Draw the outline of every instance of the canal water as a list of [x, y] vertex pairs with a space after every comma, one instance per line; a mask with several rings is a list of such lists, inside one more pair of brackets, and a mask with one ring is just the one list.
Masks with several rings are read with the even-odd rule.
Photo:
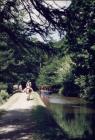
[[95, 108], [93, 107], [88, 106], [86, 102], [85, 104], [85, 101], [81, 100], [78, 98], [62, 97], [56, 96], [50, 96], [49, 98], [49, 102], [48, 107], [55, 120], [62, 129], [68, 136], [68, 138], [73, 139], [85, 139], [95, 140]]

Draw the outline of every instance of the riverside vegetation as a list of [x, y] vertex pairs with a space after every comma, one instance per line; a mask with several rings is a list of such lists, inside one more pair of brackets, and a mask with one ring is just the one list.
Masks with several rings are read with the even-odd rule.
[[[50, 5], [45, 6], [46, 2], [39, 0], [34, 0], [32, 1], [28, 0], [27, 2], [18, 0], [1, 0], [0, 3], [0, 83], [7, 84], [12, 83], [12, 84], [25, 82], [30, 79], [33, 84], [33, 87], [35, 90], [41, 85], [45, 84], [58, 89], [58, 93], [67, 96], [77, 96], [85, 99], [91, 102], [95, 101], [95, 57], [95, 0], [82, 0], [78, 1], [74, 0], [71, 0], [71, 4], [66, 8], [60, 9], [55, 9]], [[45, 39], [49, 35], [51, 30], [58, 30], [58, 31], [62, 37], [60, 41], [51, 40], [46, 42], [41, 42], [31, 36], [35, 34], [40, 34]], [[43, 17], [46, 23], [41, 24], [34, 20], [33, 14], [31, 10], [32, 5], [39, 14]], [[29, 14], [29, 21], [25, 21], [25, 15]], [[38, 17], [40, 21], [42, 17]], [[2, 91], [0, 93], [1, 97]]]

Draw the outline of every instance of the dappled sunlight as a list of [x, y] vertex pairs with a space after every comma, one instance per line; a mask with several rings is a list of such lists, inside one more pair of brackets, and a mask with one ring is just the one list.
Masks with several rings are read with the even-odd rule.
[[35, 122], [31, 122], [30, 111], [31, 110], [25, 109], [27, 110], [23, 110], [19, 109], [21, 110], [13, 110], [6, 112], [6, 115], [2, 116], [0, 122], [0, 138], [9, 139], [9, 138], [18, 139], [24, 137], [24, 136], [28, 138], [28, 134], [29, 136], [31, 131], [29, 133], [28, 131], [29, 127], [33, 127], [34, 123]]
[[[50, 117], [50, 116], [44, 105], [40, 99], [38, 94], [36, 93], [31, 94], [31, 100], [27, 101], [27, 94], [23, 93], [19, 94], [15, 94], [12, 98], [11, 96], [11, 100], [7, 101], [10, 103], [7, 103], [8, 107], [5, 105], [3, 106], [6, 110], [4, 115], [1, 116], [0, 123], [0, 139], [22, 139], [30, 139], [33, 137], [38, 140], [38, 138], [41, 139], [44, 137], [47, 137], [46, 140], [49, 136], [49, 139], [52, 139], [52, 137], [63, 137], [63, 133], [61, 129], [58, 127], [54, 121], [52, 121], [52, 117]], [[36, 135], [37, 133], [37, 137]]]
[[33, 106], [31, 111], [31, 109], [13, 110], [7, 111], [5, 115], [3, 115], [0, 119], [0, 139], [19, 139], [23, 140], [24, 139], [33, 139], [31, 138], [38, 140], [44, 140], [42, 139], [51, 140], [56, 140], [66, 138], [67, 140], [67, 136], [66, 135], [56, 123], [53, 119], [52, 117], [46, 108], [39, 105], [40, 106]]

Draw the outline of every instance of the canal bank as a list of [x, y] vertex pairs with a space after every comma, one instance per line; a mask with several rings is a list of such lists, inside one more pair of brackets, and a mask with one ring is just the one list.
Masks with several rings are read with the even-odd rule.
[[89, 139], [94, 140], [95, 138], [95, 107], [89, 104], [85, 101], [79, 98], [75, 97], [66, 97], [54, 95], [52, 95], [48, 97], [49, 101], [48, 107], [51, 112], [52, 115], [57, 123], [61, 128], [68, 136], [68, 139], [88, 140]]
[[[17, 96], [15, 102], [12, 102], [12, 97], [8, 101], [8, 103], [7, 103], [1, 107], [0, 106], [0, 110], [4, 110], [3, 109], [7, 112], [1, 116], [0, 119], [0, 140], [10, 140], [8, 139], [17, 140], [55, 140], [61, 140], [68, 139], [68, 136], [64, 132], [57, 124], [40, 98], [40, 97], [35, 91], [31, 96], [31, 100], [27, 101], [27, 95], [24, 93], [18, 93], [12, 96]], [[9, 106], [5, 105], [8, 104], [9, 104]], [[11, 103], [10, 101], [11, 100]]]

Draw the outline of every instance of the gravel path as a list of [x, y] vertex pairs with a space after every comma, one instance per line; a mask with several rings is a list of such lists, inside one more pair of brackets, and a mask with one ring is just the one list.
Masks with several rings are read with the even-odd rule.
[[67, 137], [54, 120], [49, 112], [46, 108], [42, 101], [37, 93], [34, 92], [31, 96], [31, 100], [27, 101], [27, 95], [24, 93], [19, 93], [15, 94], [9, 99], [7, 103], [0, 107], [0, 111], [5, 110], [5, 114], [1, 115], [0, 120], [0, 140], [60, 140], [67, 139]]
[[27, 101], [27, 97], [26, 93], [17, 93], [12, 96], [8, 101], [8, 102], [1, 106], [0, 109], [0, 110], [4, 110], [7, 112], [1, 117], [0, 118], [0, 140], [12, 140], [10, 139], [14, 140], [19, 139], [21, 140], [26, 139], [28, 140], [29, 139], [31, 135], [30, 130], [28, 134], [28, 129], [27, 125], [29, 125], [31, 120], [31, 112], [32, 108], [36, 107], [35, 106], [41, 105], [45, 106], [44, 105], [41, 101], [38, 94], [34, 92], [31, 96], [31, 100]]

